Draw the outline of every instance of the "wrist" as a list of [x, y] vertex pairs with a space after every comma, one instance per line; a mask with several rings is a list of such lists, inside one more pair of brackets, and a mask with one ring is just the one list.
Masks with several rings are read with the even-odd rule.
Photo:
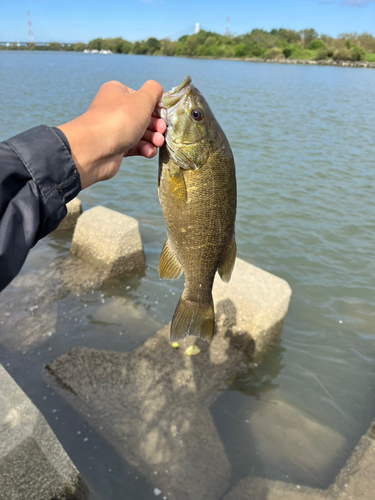
[[66, 137], [69, 144], [72, 158], [75, 164], [80, 177], [82, 188], [83, 189], [96, 182], [99, 180], [96, 175], [98, 169], [96, 165], [95, 156], [94, 152], [97, 146], [97, 143], [81, 122], [82, 117], [78, 117], [70, 122], [56, 127], [63, 132]]

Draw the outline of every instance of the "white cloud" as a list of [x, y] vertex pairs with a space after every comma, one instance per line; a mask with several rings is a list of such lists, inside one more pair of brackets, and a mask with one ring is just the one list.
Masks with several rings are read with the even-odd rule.
[[364, 7], [372, 3], [375, 3], [375, 0], [343, 0], [342, 3], [344, 5], [351, 7]]
[[318, 3], [323, 4], [335, 4], [350, 7], [354, 7], [361, 8], [366, 7], [372, 3], [375, 3], [375, 0], [322, 0]]

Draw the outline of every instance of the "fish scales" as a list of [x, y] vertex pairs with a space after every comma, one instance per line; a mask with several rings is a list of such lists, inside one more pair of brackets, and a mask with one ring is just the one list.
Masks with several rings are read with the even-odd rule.
[[[163, 96], [160, 106], [160, 113], [167, 123], [166, 141], [160, 151], [159, 164], [159, 196], [168, 236], [159, 261], [159, 273], [162, 278], [177, 278], [183, 271], [185, 276], [185, 288], [177, 307], [171, 324], [171, 339], [176, 340], [187, 335], [196, 335], [210, 341], [213, 335], [214, 321], [212, 294], [213, 281], [217, 270], [224, 281], [229, 281], [236, 254], [234, 231], [236, 207], [236, 184], [234, 160], [228, 141], [203, 97], [187, 77], [182, 84]], [[196, 120], [193, 115], [195, 111], [200, 120]], [[170, 101], [172, 112], [168, 113]]]

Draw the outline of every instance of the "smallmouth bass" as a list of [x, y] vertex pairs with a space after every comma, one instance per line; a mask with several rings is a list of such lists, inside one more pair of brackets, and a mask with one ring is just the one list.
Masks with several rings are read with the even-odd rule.
[[159, 159], [158, 193], [167, 231], [167, 237], [159, 261], [159, 276], [163, 279], [178, 279], [184, 271], [185, 279], [185, 287], [172, 319], [170, 337], [173, 342], [188, 335], [194, 335], [211, 342], [214, 331], [214, 311], [212, 295], [212, 288], [216, 271], [225, 283], [230, 280], [236, 257], [236, 245], [234, 232], [236, 209], [236, 187], [235, 166], [232, 151], [225, 135], [212, 113], [205, 99], [193, 85], [189, 76], [180, 85], [165, 93], [158, 105], [160, 116], [166, 121], [167, 127], [164, 145], [160, 148]]

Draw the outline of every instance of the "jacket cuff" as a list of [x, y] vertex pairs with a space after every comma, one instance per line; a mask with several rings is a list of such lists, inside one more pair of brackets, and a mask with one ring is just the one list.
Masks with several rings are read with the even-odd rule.
[[66, 204], [76, 196], [81, 189], [80, 177], [71, 155], [69, 144], [63, 132], [56, 128], [41, 125], [30, 129], [5, 141], [17, 154], [37, 186], [39, 191], [43, 209], [42, 219], [43, 223], [37, 238], [42, 237], [55, 229], [67, 213]]

